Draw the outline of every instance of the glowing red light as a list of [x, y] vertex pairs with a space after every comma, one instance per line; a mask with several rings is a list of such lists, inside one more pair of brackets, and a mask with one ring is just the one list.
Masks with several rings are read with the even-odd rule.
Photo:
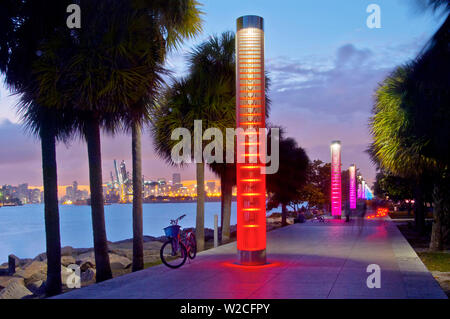
[[240, 263], [247, 265], [265, 264], [266, 236], [266, 206], [265, 175], [261, 173], [261, 168], [265, 167], [264, 137], [258, 134], [257, 129], [265, 127], [265, 93], [264, 50], [264, 33], [262, 25], [262, 18], [253, 16], [246, 16], [238, 19], [237, 23], [236, 44], [236, 90], [237, 94], [236, 103], [236, 114], [237, 128], [252, 129], [257, 131], [245, 131], [238, 137], [242, 142], [243, 154], [238, 153], [238, 158], [243, 158], [246, 163], [237, 163], [237, 246], [240, 256]]

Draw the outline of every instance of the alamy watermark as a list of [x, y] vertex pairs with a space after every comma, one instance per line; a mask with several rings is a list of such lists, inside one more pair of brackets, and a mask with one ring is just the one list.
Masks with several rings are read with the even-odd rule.
[[377, 288], [381, 288], [381, 269], [379, 265], [375, 264], [371, 264], [367, 266], [366, 272], [371, 274], [367, 277], [366, 284], [369, 289]]
[[71, 4], [66, 8], [66, 12], [71, 14], [67, 17], [66, 22], [66, 24], [69, 29], [80, 28], [81, 28], [81, 9], [79, 5], [75, 4]]
[[378, 29], [381, 28], [381, 9], [379, 5], [377, 4], [371, 4], [367, 6], [366, 11], [366, 12], [371, 14], [367, 17], [366, 22], [367, 27], [371, 29], [376, 28]]
[[[203, 161], [208, 164], [215, 163], [235, 163], [263, 164], [260, 169], [261, 174], [273, 174], [277, 172], [279, 168], [279, 148], [280, 132], [279, 128], [272, 128], [268, 137], [269, 130], [265, 128], [256, 129], [252, 128], [245, 129], [241, 128], [226, 128], [225, 133], [225, 140], [222, 131], [218, 128], [208, 128], [203, 132], [201, 120], [194, 120], [194, 127], [193, 138], [190, 130], [186, 128], [177, 128], [172, 131], [171, 140], [178, 141], [171, 149], [171, 158], [173, 162], [177, 164], [186, 163], [202, 163]], [[266, 143], [270, 138], [270, 156], [267, 152], [268, 148]], [[205, 145], [204, 141], [211, 141]]]

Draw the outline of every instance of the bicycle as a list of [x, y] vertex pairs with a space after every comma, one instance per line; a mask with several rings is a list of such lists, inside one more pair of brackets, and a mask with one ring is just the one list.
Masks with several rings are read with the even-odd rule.
[[328, 221], [321, 215], [315, 212], [313, 212], [313, 216], [315, 216], [311, 219], [311, 223], [312, 222], [327, 223]]
[[195, 235], [192, 230], [186, 230], [182, 239], [180, 228], [182, 227], [178, 225], [178, 222], [186, 216], [185, 214], [175, 219], [170, 221], [170, 226], [164, 228], [165, 234], [168, 239], [162, 246], [160, 250], [160, 257], [162, 261], [167, 267], [172, 268], [178, 268], [182, 266], [186, 261], [189, 256], [190, 261], [195, 258], [197, 249], [196, 244], [196, 240]]

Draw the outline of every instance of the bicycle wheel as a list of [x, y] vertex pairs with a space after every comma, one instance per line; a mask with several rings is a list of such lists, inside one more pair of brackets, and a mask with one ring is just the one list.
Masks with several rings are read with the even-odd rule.
[[196, 239], [194, 234], [192, 233], [189, 238], [187, 244], [190, 248], [189, 251], [189, 255], [188, 255], [190, 259], [194, 259], [196, 256], [197, 247], [196, 244]]
[[187, 256], [187, 251], [185, 245], [181, 242], [178, 243], [176, 240], [172, 239], [165, 242], [162, 246], [160, 250], [160, 256], [163, 263], [167, 266], [171, 268], [178, 268], [182, 266], [186, 262]]

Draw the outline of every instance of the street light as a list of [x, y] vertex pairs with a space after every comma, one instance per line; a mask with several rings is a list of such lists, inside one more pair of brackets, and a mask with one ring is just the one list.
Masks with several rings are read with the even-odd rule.
[[350, 178], [349, 185], [349, 199], [350, 209], [356, 209], [356, 195], [357, 197], [356, 190], [356, 167], [353, 163], [349, 168], [349, 180]]
[[[237, 18], [236, 49], [236, 115], [237, 127], [244, 130], [238, 141], [243, 142], [243, 153], [238, 154], [239, 159], [243, 154], [244, 164], [238, 161], [237, 166], [237, 238], [238, 262], [242, 265], [261, 265], [266, 263], [266, 208], [265, 175], [261, 173], [266, 161], [260, 156], [265, 154], [263, 136], [253, 133], [265, 127], [265, 82], [264, 59], [264, 20], [258, 16], [250, 15]], [[246, 142], [248, 137], [252, 142]]]
[[333, 141], [330, 146], [331, 150], [331, 212], [333, 216], [340, 218], [341, 214], [342, 207], [341, 180], [341, 141]]

